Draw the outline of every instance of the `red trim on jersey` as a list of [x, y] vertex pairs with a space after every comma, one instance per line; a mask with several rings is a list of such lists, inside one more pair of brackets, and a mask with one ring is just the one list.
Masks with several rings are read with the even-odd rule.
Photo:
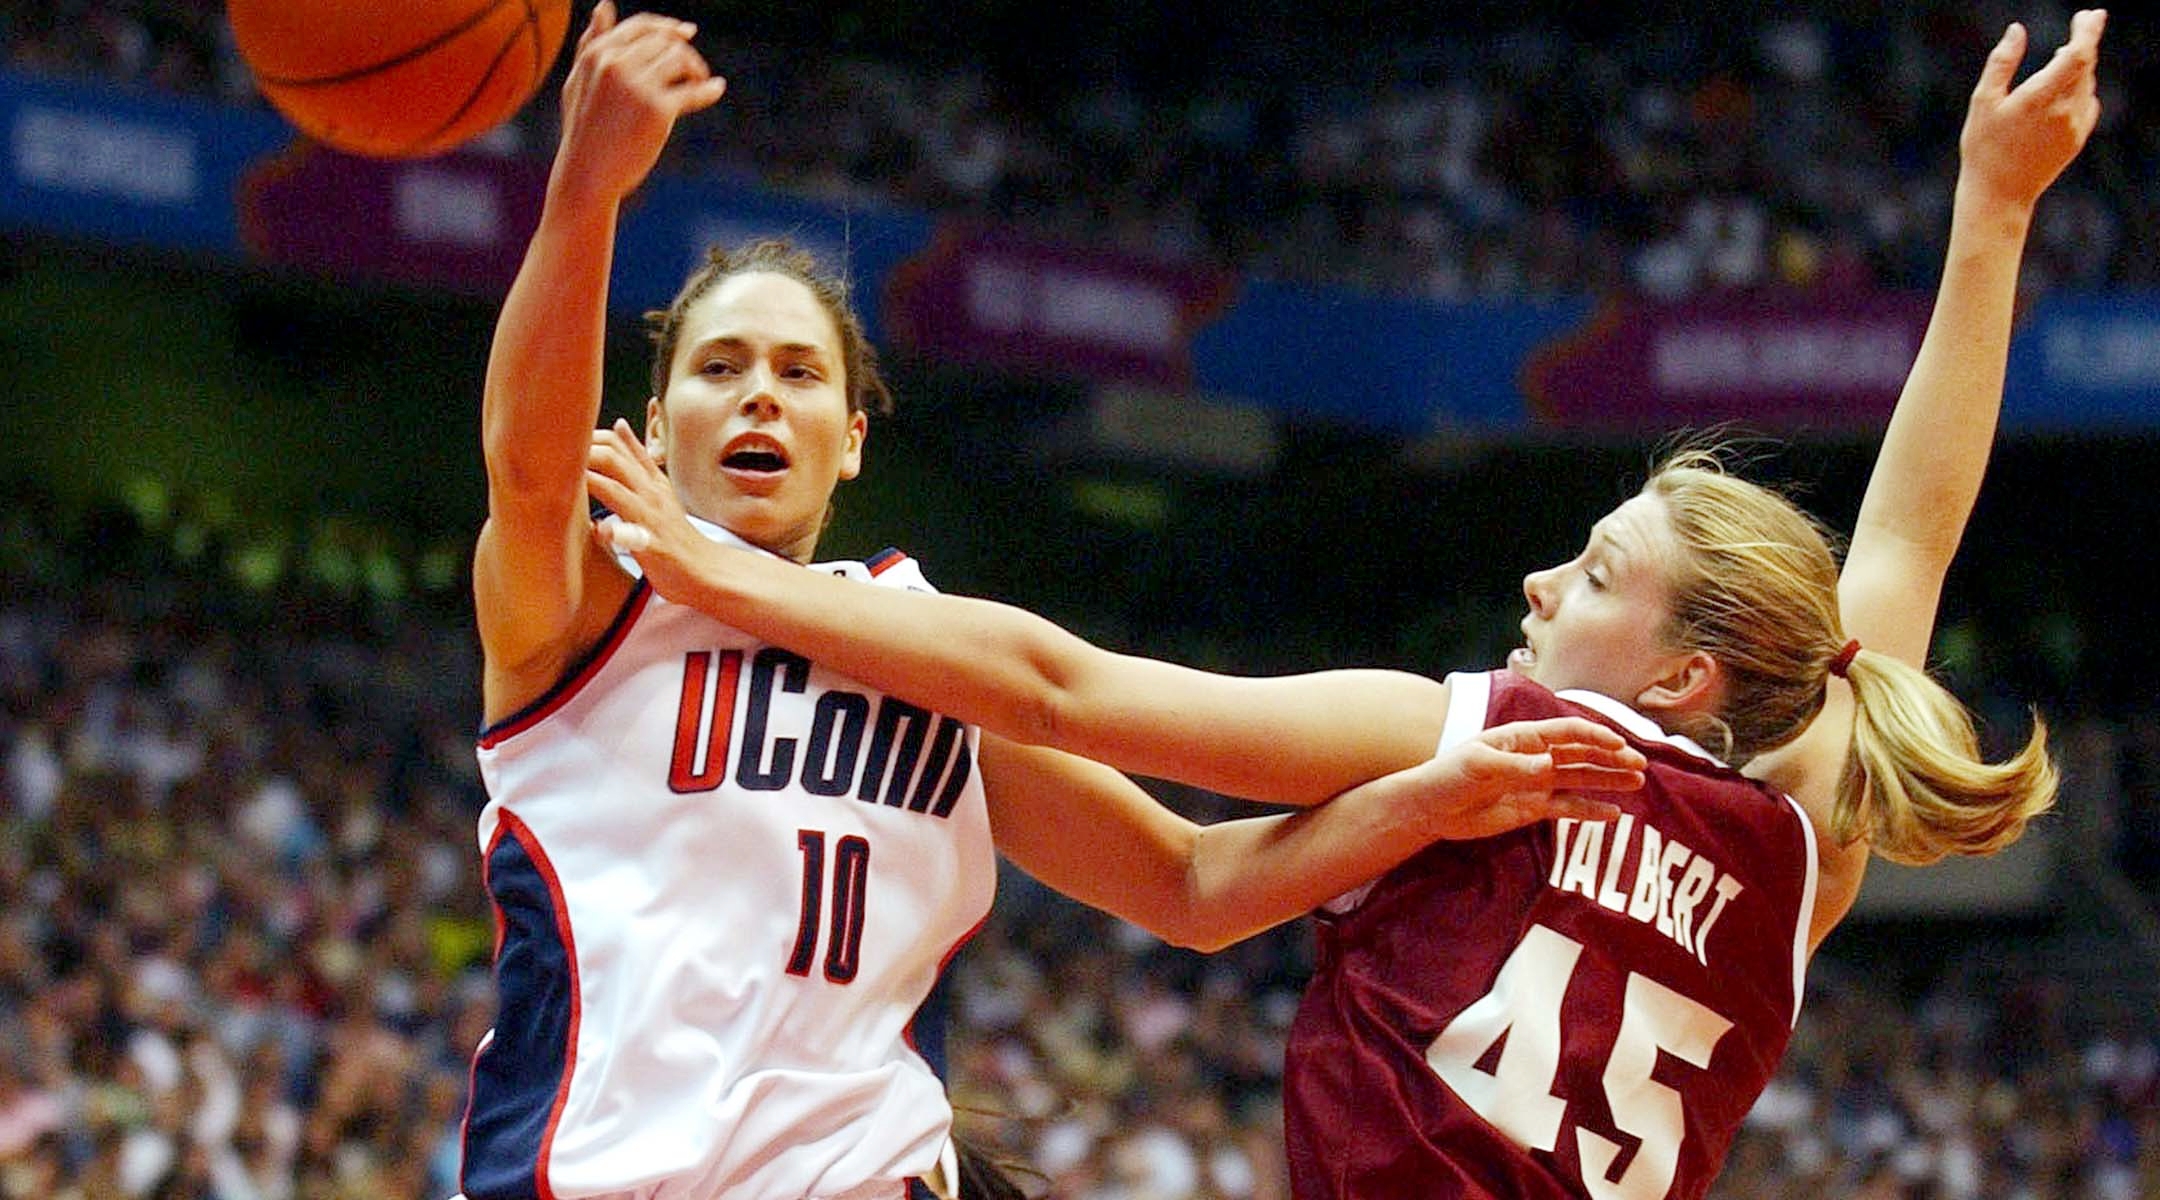
[[483, 731], [479, 741], [480, 749], [492, 749], [543, 720], [569, 702], [601, 669], [625, 640], [629, 631], [654, 595], [646, 581], [641, 578], [634, 582], [632, 592], [600, 641], [563, 679], [526, 707]]
[[565, 895], [557, 872], [527, 825], [512, 813], [505, 811], [498, 814], [502, 825], [524, 850], [547, 886], [569, 972], [570, 1007], [562, 1075], [540, 1144], [535, 1170], [535, 1186], [542, 1200], [556, 1200], [546, 1177], [553, 1142], [562, 1118], [575, 1068], [575, 1056], [581, 1020], [582, 991], [578, 974], [578, 964]]
[[871, 576], [876, 577], [907, 559], [907, 555], [896, 548], [889, 547], [865, 561], [864, 565]]
[[[937, 981], [943, 978], [946, 968], [962, 947], [974, 938], [987, 923], [991, 914], [987, 909], [983, 916], [954, 942], [941, 957], [933, 979], [933, 990]], [[914, 1023], [912, 1018], [902, 1031], [903, 1039], [910, 1048], [920, 1053], [915, 1037]]]

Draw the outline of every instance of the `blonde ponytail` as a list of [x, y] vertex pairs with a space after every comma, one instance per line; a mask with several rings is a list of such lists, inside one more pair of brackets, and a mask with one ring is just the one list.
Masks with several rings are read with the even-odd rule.
[[1837, 565], [1825, 531], [1781, 495], [1725, 472], [1716, 452], [1696, 447], [1676, 453], [1652, 475], [1644, 490], [1665, 503], [1681, 553], [1670, 574], [1672, 614], [1662, 637], [1669, 645], [1707, 651], [1723, 669], [1724, 690], [1718, 711], [1676, 717], [1673, 729], [1717, 750], [1738, 766], [1793, 739], [1821, 712], [1833, 665], [1843, 665], [1858, 706], [1853, 739], [1834, 807], [1831, 834], [1843, 842], [1865, 837], [1876, 852], [1893, 861], [1919, 865], [1953, 854], [1980, 855], [2000, 850], [2019, 837], [2029, 819], [2051, 807], [2059, 780], [2039, 720], [2021, 752], [1998, 764], [1981, 760], [1972, 718], [1950, 693], [1920, 670], [1891, 656], [1862, 649], [1841, 664], [1847, 640], [1839, 618]]
[[2053, 806], [2060, 775], [2047, 750], [2045, 723], [2035, 714], [2033, 731], [2020, 752], [1999, 763], [1982, 760], [1971, 716], [1949, 692], [1922, 671], [1893, 657], [1861, 650], [1847, 670], [1857, 707], [1851, 752], [1837, 792], [1831, 831], [1841, 842], [1866, 837], [1875, 853], [1894, 862], [1923, 866], [1951, 854], [1986, 856], [2016, 841], [2030, 819]]

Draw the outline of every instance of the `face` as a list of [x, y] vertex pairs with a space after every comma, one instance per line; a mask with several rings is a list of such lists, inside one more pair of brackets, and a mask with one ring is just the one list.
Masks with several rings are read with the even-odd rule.
[[1508, 667], [1552, 689], [1586, 688], [1644, 708], [1644, 692], [1685, 665], [1692, 656], [1666, 648], [1660, 635], [1670, 614], [1668, 578], [1680, 551], [1662, 500], [1644, 493], [1627, 501], [1596, 524], [1584, 549], [1573, 560], [1525, 576], [1523, 587], [1530, 611], [1522, 623], [1527, 645], [1509, 654]]
[[841, 340], [835, 321], [805, 285], [786, 275], [759, 271], [724, 278], [685, 312], [664, 397], [649, 402], [647, 441], [675, 484], [687, 510], [762, 547], [804, 562], [810, 560], [837, 482], [857, 475], [868, 422], [862, 414], [849, 411]]

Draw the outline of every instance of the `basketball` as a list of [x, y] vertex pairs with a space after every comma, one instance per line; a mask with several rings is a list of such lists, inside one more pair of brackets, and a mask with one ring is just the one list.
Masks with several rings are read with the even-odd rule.
[[543, 80], [567, 33], [570, 0], [228, 0], [227, 11], [237, 46], [267, 99], [299, 128], [324, 143], [355, 154], [386, 158], [422, 157], [447, 151], [498, 125], [522, 107]]

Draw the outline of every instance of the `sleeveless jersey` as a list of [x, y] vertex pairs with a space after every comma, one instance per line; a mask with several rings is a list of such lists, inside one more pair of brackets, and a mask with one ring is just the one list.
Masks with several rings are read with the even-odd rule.
[[[483, 734], [478, 757], [490, 799], [478, 824], [485, 880], [497, 917], [497, 1023], [475, 1054], [461, 1187], [468, 1200], [631, 1193], [641, 1200], [902, 1197], [905, 1179], [932, 1174], [946, 1150], [952, 1115], [942, 1082], [913, 1046], [909, 1026], [950, 956], [988, 914], [996, 863], [978, 771], [976, 729], [878, 692], [655, 594], [641, 578], [599, 646], [550, 695]], [[807, 566], [878, 586], [929, 590], [917, 566], [894, 550], [865, 561]], [[700, 521], [709, 537], [748, 545]]]
[[1509, 671], [1453, 676], [1442, 747], [1504, 722], [1574, 714], [1613, 725], [1648, 758], [1647, 783], [1638, 792], [1612, 795], [1622, 812], [1613, 822], [1551, 821], [1487, 840], [1434, 844], [1320, 918], [1320, 958], [1289, 1037], [1285, 1082], [1286, 1141], [1298, 1200], [1470, 1197], [1664, 1200], [1705, 1195], [1743, 1118], [1773, 1075], [1798, 1014], [1818, 865], [1813, 831], [1801, 808], [1608, 697], [1585, 692], [1553, 693]]

